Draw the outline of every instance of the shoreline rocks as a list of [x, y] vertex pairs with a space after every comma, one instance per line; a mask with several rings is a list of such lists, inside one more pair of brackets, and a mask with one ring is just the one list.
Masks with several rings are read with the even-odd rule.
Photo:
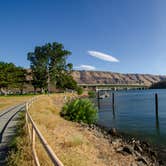
[[113, 146], [115, 151], [118, 153], [120, 153], [125, 156], [130, 155], [132, 155], [134, 158], [137, 164], [135, 165], [135, 163], [130, 166], [163, 166], [166, 165], [166, 163], [160, 159], [159, 159], [157, 151], [155, 150], [154, 149], [148, 142], [135, 139], [136, 138], [128, 138], [123, 134], [118, 132], [117, 129], [113, 128], [109, 129], [105, 127], [98, 125], [92, 124], [90, 125], [82, 123], [80, 124], [83, 128], [84, 127], [91, 131], [98, 137], [104, 137], [104, 138], [109, 140], [111, 146]]

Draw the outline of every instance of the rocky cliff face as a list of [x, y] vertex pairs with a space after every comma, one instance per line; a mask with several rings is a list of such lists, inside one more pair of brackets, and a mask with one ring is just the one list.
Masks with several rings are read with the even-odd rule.
[[72, 76], [73, 74], [74, 79], [80, 84], [137, 84], [141, 83], [145, 85], [149, 86], [153, 83], [160, 82], [158, 81], [166, 80], [166, 76], [159, 75], [141, 74], [125, 74], [109, 72], [95, 71], [73, 71]]

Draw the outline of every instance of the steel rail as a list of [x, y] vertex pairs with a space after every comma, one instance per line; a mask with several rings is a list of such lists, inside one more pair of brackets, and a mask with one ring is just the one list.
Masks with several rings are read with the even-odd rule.
[[0, 117], [4, 116], [6, 114], [16, 108], [22, 104], [18, 104], [18, 105], [11, 107], [6, 111], [2, 111], [2, 114], [1, 112]]
[[2, 141], [3, 134], [7, 127], [10, 122], [17, 113], [21, 111], [22, 108], [24, 108], [24, 105], [22, 104], [20, 104], [16, 106], [7, 111], [2, 115], [0, 117], [1, 117], [15, 109], [22, 105], [23, 105], [20, 109], [10, 116], [9, 118], [3, 127], [0, 133], [0, 144]]

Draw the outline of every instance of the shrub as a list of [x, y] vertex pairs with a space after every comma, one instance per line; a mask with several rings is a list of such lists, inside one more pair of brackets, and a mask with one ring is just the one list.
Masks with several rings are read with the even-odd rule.
[[88, 94], [90, 98], [95, 98], [96, 96], [96, 95], [95, 91], [88, 91]]
[[78, 95], [81, 95], [83, 92], [83, 88], [82, 88], [78, 86], [76, 90]]
[[87, 99], [75, 99], [75, 100], [67, 102], [62, 109], [62, 111], [60, 113], [61, 116], [68, 120], [74, 121], [77, 122], [82, 122], [90, 124], [95, 123], [97, 119], [97, 109], [91, 101]]

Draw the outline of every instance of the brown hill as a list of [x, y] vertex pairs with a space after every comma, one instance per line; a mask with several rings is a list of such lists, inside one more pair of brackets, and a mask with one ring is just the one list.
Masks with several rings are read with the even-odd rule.
[[140, 84], [140, 83], [145, 85], [148, 86], [149, 86], [154, 83], [164, 80], [166, 80], [166, 76], [162, 75], [158, 75], [142, 74], [124, 74], [111, 72], [95, 71], [73, 71], [72, 76], [73, 74], [74, 79], [80, 84]]

